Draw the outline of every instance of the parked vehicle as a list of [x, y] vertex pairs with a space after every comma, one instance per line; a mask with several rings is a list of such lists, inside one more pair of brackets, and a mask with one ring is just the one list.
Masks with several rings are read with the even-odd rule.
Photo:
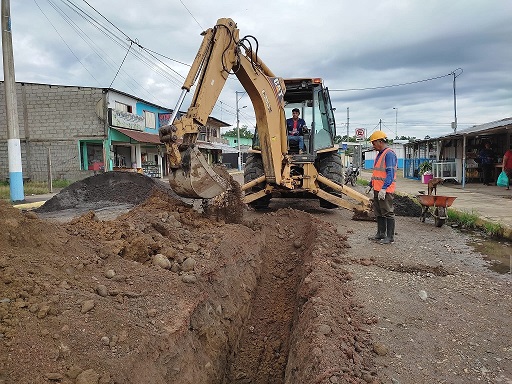
[[345, 175], [345, 180], [344, 184], [346, 185], [350, 184], [351, 186], [355, 186], [357, 182], [357, 179], [360, 173], [359, 166], [354, 165], [350, 164], [347, 168]]

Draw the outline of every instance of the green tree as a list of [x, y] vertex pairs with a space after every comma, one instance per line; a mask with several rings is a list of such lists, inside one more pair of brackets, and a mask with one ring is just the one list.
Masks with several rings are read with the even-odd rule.
[[341, 135], [336, 135], [334, 138], [334, 143], [338, 144], [342, 142], [357, 142], [356, 137], [348, 137], [348, 139], [347, 140], [347, 135], [339, 136]]
[[[244, 125], [245, 126], [240, 127], [240, 138], [243, 138], [252, 139], [254, 135], [251, 131], [249, 131], [248, 127]], [[237, 128], [234, 128], [224, 133], [222, 136], [237, 137], [238, 137]]]

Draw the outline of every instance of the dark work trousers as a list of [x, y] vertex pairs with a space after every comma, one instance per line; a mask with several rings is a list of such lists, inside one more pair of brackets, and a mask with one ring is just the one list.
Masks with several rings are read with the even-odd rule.
[[481, 165], [482, 169], [482, 173], [483, 183], [486, 184], [494, 184], [494, 180], [492, 180], [493, 172], [494, 168], [494, 164], [483, 164]]
[[374, 190], [374, 205], [373, 203], [374, 212], [377, 217], [381, 216], [382, 217], [390, 218], [394, 217], [394, 209], [393, 205], [394, 193], [386, 193], [385, 200], [378, 200], [378, 192]]

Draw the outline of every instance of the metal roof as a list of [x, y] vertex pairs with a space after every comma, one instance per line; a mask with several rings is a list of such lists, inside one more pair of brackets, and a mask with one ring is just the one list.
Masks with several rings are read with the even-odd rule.
[[162, 144], [160, 141], [159, 136], [158, 134], [150, 134], [150, 133], [121, 128], [113, 127], [115, 130], [136, 141], [137, 142], [141, 143]]
[[457, 136], [470, 135], [472, 136], [482, 134], [487, 134], [496, 133], [496, 131], [500, 131], [505, 130], [512, 129], [512, 117], [504, 119], [482, 124], [473, 126], [447, 135], [436, 137], [439, 139], [448, 138], [452, 138]]

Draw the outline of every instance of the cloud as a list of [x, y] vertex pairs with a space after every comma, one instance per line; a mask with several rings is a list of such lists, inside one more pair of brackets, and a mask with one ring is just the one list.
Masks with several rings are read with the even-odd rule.
[[[510, 47], [512, 3], [499, 0], [440, 1], [386, 0], [317, 0], [313, 2], [304, 0], [225, 0], [221, 2], [207, 2], [200, 0], [165, 2], [158, 0], [113, 0], [107, 1], [87, 0], [94, 10], [81, 1], [36, 0], [11, 2], [16, 81], [103, 87], [112, 87], [170, 108], [175, 106], [183, 81], [202, 41], [201, 31], [214, 26], [218, 18], [229, 17], [237, 22], [241, 36], [252, 35], [258, 40], [260, 58], [280, 77], [322, 77], [329, 89], [372, 88], [408, 83], [414, 84], [360, 91], [336, 91], [331, 93], [339, 133], [345, 134], [348, 108], [351, 128], [362, 127], [372, 131], [381, 124], [400, 135], [420, 137], [449, 133], [454, 119], [453, 76], [445, 76], [459, 67], [464, 72], [456, 78], [457, 115], [460, 128], [512, 116], [512, 76], [509, 69], [512, 58]], [[235, 77], [231, 75], [213, 111], [214, 116], [230, 124], [235, 124], [235, 91], [244, 91]], [[255, 116], [246, 96], [240, 102], [248, 106], [241, 114], [241, 124], [252, 126]], [[158, 63], [136, 45], [145, 46], [166, 64]], [[188, 95], [182, 108], [186, 108], [191, 99]], [[129, 38], [134, 41], [127, 56]], [[440, 78], [422, 82], [417, 81], [436, 77]]]

